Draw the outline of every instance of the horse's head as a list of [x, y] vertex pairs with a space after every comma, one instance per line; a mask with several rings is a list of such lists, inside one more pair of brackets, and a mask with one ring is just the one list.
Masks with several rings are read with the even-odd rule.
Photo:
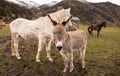
[[[56, 12], [50, 14], [50, 15], [52, 18], [54, 20], [58, 23], [62, 23], [62, 22], [67, 20], [71, 15], [70, 13], [71, 9], [72, 8], [67, 8], [69, 9], [63, 9]], [[67, 25], [72, 26], [72, 24], [70, 20], [67, 24]]]
[[104, 22], [106, 21], [102, 22], [102, 24], [104, 27], [105, 29], [106, 27], [106, 22]]
[[66, 20], [68, 21], [63, 21], [62, 23], [58, 23], [51, 18], [49, 14], [48, 16], [53, 24], [54, 26], [53, 33], [55, 41], [56, 48], [60, 51], [63, 47], [63, 43], [66, 39], [67, 31], [66, 33], [66, 28], [64, 27], [69, 21], [72, 17], [71, 15], [71, 17]]

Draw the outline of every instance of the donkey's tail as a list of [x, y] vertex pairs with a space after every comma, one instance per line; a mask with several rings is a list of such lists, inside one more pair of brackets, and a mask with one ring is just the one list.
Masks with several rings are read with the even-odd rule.
[[91, 26], [89, 26], [88, 29], [89, 34], [93, 33], [92, 32]]

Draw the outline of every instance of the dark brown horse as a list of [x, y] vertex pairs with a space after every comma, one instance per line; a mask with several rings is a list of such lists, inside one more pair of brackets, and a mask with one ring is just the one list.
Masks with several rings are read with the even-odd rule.
[[106, 22], [105, 21], [101, 23], [94, 26], [93, 25], [88, 27], [88, 31], [90, 35], [92, 34], [93, 30], [96, 30], [97, 32], [97, 37], [99, 37], [99, 33], [100, 33], [102, 27], [104, 26], [105, 29], [106, 25]]
[[4, 21], [2, 20], [0, 20], [0, 30], [1, 28], [6, 26]]

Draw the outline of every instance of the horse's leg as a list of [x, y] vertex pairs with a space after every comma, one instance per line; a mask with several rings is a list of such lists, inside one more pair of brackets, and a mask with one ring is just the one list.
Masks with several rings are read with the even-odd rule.
[[51, 45], [52, 40], [50, 40], [46, 45], [46, 47], [47, 57], [49, 61], [53, 62], [53, 60], [50, 55]]
[[101, 31], [98, 31], [97, 36], [98, 38], [99, 36], [99, 32]]
[[91, 34], [93, 37], [93, 30], [91, 30]]
[[91, 35], [92, 28], [89, 26], [88, 29], [89, 35]]
[[40, 56], [40, 51], [41, 53], [43, 45], [42, 42], [43, 44], [42, 39], [39, 39], [38, 44], [38, 49], [36, 57], [36, 62], [40, 62], [41, 63], [39, 56]]
[[14, 33], [11, 33], [11, 46], [12, 56], [16, 56], [16, 52], [14, 47], [14, 43], [15, 35]]
[[18, 49], [19, 39], [19, 35], [17, 34], [15, 34], [14, 43], [14, 47], [16, 54], [17, 59], [21, 59], [20, 55], [19, 54]]

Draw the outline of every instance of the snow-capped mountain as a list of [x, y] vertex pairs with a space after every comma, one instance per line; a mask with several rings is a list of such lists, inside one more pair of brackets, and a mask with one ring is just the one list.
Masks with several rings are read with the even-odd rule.
[[85, 0], [76, 0], [81, 2], [84, 3], [89, 3]]
[[53, 6], [59, 2], [57, 1], [52, 1], [52, 2], [44, 4], [43, 4], [39, 7], [43, 6], [41, 7], [49, 7]]
[[[86, 0], [73, 0], [73, 1], [78, 1], [82, 3], [88, 3]], [[70, 1], [70, 0], [62, 0], [62, 1]], [[72, 1], [72, 0], [71, 1]]]
[[56, 1], [52, 1], [52, 2], [45, 5], [52, 6], [54, 5], [59, 2]]
[[8, 0], [6, 1], [12, 2], [18, 4], [22, 6], [24, 6], [28, 8], [36, 7], [37, 8], [41, 5], [33, 1], [29, 0]]

